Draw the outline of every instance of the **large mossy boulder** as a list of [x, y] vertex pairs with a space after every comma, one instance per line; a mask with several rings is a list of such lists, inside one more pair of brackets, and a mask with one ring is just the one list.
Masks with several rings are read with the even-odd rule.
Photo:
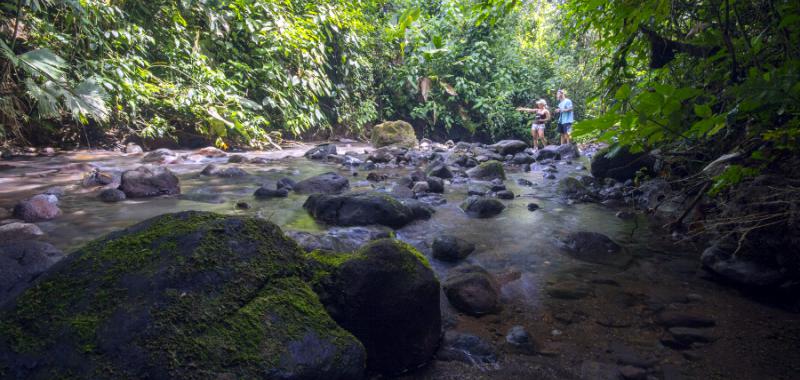
[[395, 228], [400, 228], [417, 219], [425, 219], [431, 217], [432, 209], [418, 202], [408, 202], [404, 204], [389, 194], [376, 192], [365, 192], [361, 193], [350, 193], [339, 195], [311, 194], [302, 206], [317, 220], [330, 225], [346, 226], [369, 225], [377, 224]]
[[426, 258], [408, 244], [393, 239], [383, 239], [369, 243], [353, 254], [328, 254], [317, 251], [310, 254], [317, 262], [315, 287], [322, 302], [332, 317], [343, 327], [354, 334], [365, 346], [367, 353], [367, 365], [370, 370], [386, 374], [394, 374], [417, 368], [431, 360], [437, 348], [441, 334], [440, 285]]
[[614, 155], [609, 156], [610, 151], [607, 147], [596, 152], [591, 161], [591, 172], [594, 177], [599, 178], [612, 178], [618, 181], [623, 182], [636, 176], [636, 172], [643, 169], [652, 173], [655, 160], [651, 155], [645, 152], [632, 153], [626, 146], [617, 151]]
[[417, 139], [413, 127], [408, 123], [404, 121], [388, 121], [374, 126], [371, 133], [371, 144], [376, 148], [392, 145], [401, 146], [411, 148], [416, 147], [417, 143]]
[[472, 179], [485, 180], [489, 180], [498, 179], [505, 180], [506, 178], [504, 170], [502, 165], [499, 161], [491, 160], [482, 163], [479, 165], [466, 171], [467, 175]]
[[183, 379], [202, 378], [342, 379], [362, 378], [365, 364], [365, 350], [360, 342], [331, 318], [303, 277], [306, 260], [298, 246], [270, 222], [248, 217], [229, 217], [205, 212], [184, 212], [159, 216], [90, 243], [60, 262], [0, 312], [0, 373], [3, 378], [46, 379], [65, 376], [82, 379], [113, 378]]

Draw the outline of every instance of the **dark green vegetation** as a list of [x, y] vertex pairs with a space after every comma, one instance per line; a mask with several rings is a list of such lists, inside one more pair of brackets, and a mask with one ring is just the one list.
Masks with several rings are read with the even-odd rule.
[[534, 97], [553, 96], [554, 87], [564, 85], [574, 89], [585, 88], [580, 60], [563, 45], [556, 7], [549, 2], [527, 3], [508, 0], [435, 2], [425, 1], [293, 1], [253, 0], [207, 2], [189, 1], [21, 1], [4, 2], [0, 9], [0, 92], [0, 133], [17, 144], [51, 144], [66, 139], [65, 147], [99, 145], [108, 134], [118, 139], [179, 137], [181, 144], [207, 143], [259, 147], [279, 142], [280, 136], [295, 137], [303, 133], [342, 133], [358, 135], [382, 120], [407, 120], [426, 136], [475, 135], [486, 138], [525, 134], [525, 117], [513, 108], [529, 104]]
[[[382, 244], [393, 249], [368, 249], [353, 256], [324, 261], [326, 267], [319, 268], [319, 254], [306, 255], [274, 225], [267, 221], [196, 212], [162, 215], [93, 242], [68, 257], [0, 313], [0, 377], [41, 379], [60, 378], [214, 378], [218, 377], [259, 378], [355, 379], [363, 377], [366, 359], [390, 346], [393, 351], [419, 347], [420, 342], [389, 342], [336, 323], [307, 281], [328, 284], [326, 296], [339, 292], [334, 275], [365, 260], [383, 262], [384, 287], [369, 283], [370, 294], [380, 295], [381, 289], [406, 289], [410, 301], [436, 305], [435, 316], [416, 317], [421, 326], [435, 326], [434, 344], [410, 355], [397, 355], [400, 365], [417, 366], [429, 360], [439, 336], [438, 283], [424, 258], [414, 249], [387, 239]], [[399, 321], [407, 320], [397, 314], [407, 312], [410, 303], [403, 304], [395, 297], [357, 303], [378, 313], [393, 313]], [[432, 289], [429, 303], [409, 286]], [[360, 284], [348, 283], [347, 291], [358, 292]], [[339, 307], [349, 307], [348, 300], [334, 300]], [[407, 369], [394, 364], [393, 370]]]

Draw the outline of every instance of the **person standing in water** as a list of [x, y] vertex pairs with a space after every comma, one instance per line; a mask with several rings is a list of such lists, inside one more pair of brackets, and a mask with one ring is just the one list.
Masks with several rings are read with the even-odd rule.
[[535, 119], [531, 125], [532, 145], [534, 149], [538, 149], [538, 140], [541, 139], [542, 143], [542, 147], [546, 146], [547, 142], [544, 134], [544, 130], [547, 123], [551, 118], [550, 112], [547, 108], [547, 102], [543, 99], [539, 99], [536, 103], [536, 107], [535, 109], [520, 107], [516, 110], [523, 112], [532, 113], [535, 115]]
[[560, 144], [570, 144], [570, 135], [572, 126], [574, 122], [573, 104], [571, 100], [566, 97], [565, 90], [559, 89], [557, 93], [557, 97], [559, 101], [558, 108], [554, 111], [559, 114], [557, 121], [558, 121], [558, 131], [560, 134]]

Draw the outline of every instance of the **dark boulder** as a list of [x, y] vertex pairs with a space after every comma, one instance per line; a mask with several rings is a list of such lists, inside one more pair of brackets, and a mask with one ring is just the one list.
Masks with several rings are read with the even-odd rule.
[[118, 189], [105, 189], [100, 192], [99, 196], [98, 196], [101, 201], [109, 203], [113, 203], [122, 201], [126, 199], [126, 196], [124, 192]]
[[278, 227], [264, 220], [195, 212], [159, 216], [92, 242], [69, 256], [41, 277], [34, 285], [8, 304], [0, 316], [0, 369], [16, 378], [50, 378], [55, 374], [68, 374], [76, 378], [112, 377], [161, 379], [180, 378], [360, 379], [364, 374], [365, 350], [358, 340], [334, 322], [304, 279], [305, 258], [297, 245], [283, 235]]
[[239, 164], [244, 163], [248, 163], [251, 161], [246, 156], [239, 154], [233, 154], [235, 155], [230, 155], [228, 159], [228, 163], [232, 163]]
[[261, 199], [280, 198], [284, 198], [288, 196], [289, 192], [288, 188], [283, 188], [271, 189], [264, 186], [260, 186], [253, 194], [255, 198]]
[[652, 172], [655, 160], [652, 156], [645, 152], [632, 153], [626, 146], [618, 150], [615, 155], [608, 157], [610, 150], [606, 148], [600, 150], [593, 156], [591, 164], [591, 172], [594, 177], [599, 178], [612, 178], [619, 181], [624, 181], [634, 178], [639, 170], [643, 169], [648, 172]]
[[616, 243], [605, 235], [599, 233], [582, 231], [569, 234], [563, 242], [564, 249], [573, 257], [579, 260], [599, 264], [621, 267], [625, 267], [631, 262], [632, 258], [629, 253]]
[[453, 174], [445, 163], [437, 162], [430, 165], [426, 168], [426, 172], [427, 176], [438, 177], [438, 178], [447, 179], [453, 178]]
[[209, 164], [201, 171], [200, 175], [228, 178], [244, 177], [248, 175], [248, 173], [242, 169], [237, 167], [231, 167], [221, 168], [214, 164]]
[[465, 258], [475, 250], [475, 244], [466, 241], [457, 237], [450, 235], [443, 235], [435, 238], [432, 244], [432, 253], [434, 258], [444, 261], [453, 262], [459, 261]]
[[442, 178], [432, 176], [427, 178], [428, 190], [429, 192], [434, 193], [444, 193], [445, 188], [444, 181]]
[[[64, 257], [63, 252], [48, 243], [38, 241], [26, 240], [0, 244], [0, 308], [8, 301], [15, 297], [31, 285], [33, 281], [54, 264]], [[2, 362], [3, 345], [0, 343], [0, 362]]]
[[755, 258], [744, 258], [733, 254], [739, 245], [733, 238], [714, 241], [702, 254], [701, 259], [702, 264], [705, 269], [729, 281], [740, 284], [761, 287], [771, 287], [779, 285], [786, 279], [778, 266], [766, 260], [759, 260]]
[[515, 198], [515, 194], [512, 191], [508, 190], [499, 190], [495, 195], [497, 198], [505, 200], [511, 200]]
[[559, 181], [558, 186], [558, 192], [560, 196], [562, 196], [573, 199], [577, 199], [582, 197], [589, 193], [588, 191], [581, 181], [575, 178], [571, 177], [564, 177]]
[[147, 163], [155, 163], [166, 164], [173, 163], [179, 160], [179, 158], [177, 154], [170, 150], [165, 148], [162, 148], [148, 153], [142, 158], [142, 162]]
[[119, 189], [123, 191], [128, 198], [135, 198], [150, 197], [162, 195], [171, 195], [180, 194], [179, 180], [177, 176], [168, 169], [161, 167], [151, 167], [143, 166], [133, 170], [126, 171], [122, 174], [121, 183]]
[[293, 189], [296, 192], [300, 194], [312, 194], [316, 193], [325, 194], [339, 194], [349, 189], [349, 180], [345, 177], [333, 172], [328, 172], [301, 181], [294, 184]]
[[519, 140], [502, 140], [492, 145], [487, 146], [502, 156], [509, 155], [513, 155], [520, 152], [524, 151], [529, 145], [523, 141]]
[[286, 177], [279, 179], [276, 184], [276, 189], [281, 189], [285, 188], [289, 190], [292, 190], [296, 184], [296, 182], [290, 178]]
[[466, 314], [476, 316], [495, 313], [500, 310], [500, 306], [498, 298], [498, 287], [495, 281], [489, 273], [484, 269], [478, 266], [472, 265], [467, 265], [452, 269], [443, 283], [443, 289], [450, 303], [458, 310]]
[[440, 285], [424, 256], [408, 244], [390, 239], [383, 239], [369, 243], [354, 254], [330, 256], [316, 251], [311, 256], [318, 259], [323, 275], [315, 287], [320, 295], [320, 299], [332, 317], [343, 327], [355, 335], [363, 344], [367, 352], [367, 366], [371, 370], [387, 374], [394, 374], [416, 368], [428, 362], [436, 351], [441, 334]]
[[[378, 224], [395, 228], [399, 228], [418, 218], [424, 217], [426, 210], [417, 210], [404, 204], [388, 194], [372, 192], [364, 193], [351, 193], [339, 195], [311, 194], [302, 206], [317, 220], [331, 225], [348, 226]], [[416, 207], [422, 207], [420, 203], [412, 203]]]
[[489, 218], [499, 214], [505, 209], [505, 205], [497, 199], [478, 196], [470, 196], [459, 206], [468, 216], [476, 218]]
[[554, 145], [548, 145], [538, 151], [535, 156], [535, 161], [540, 162], [547, 160], [561, 160], [561, 153], [558, 146]]
[[36, 222], [50, 220], [60, 216], [62, 212], [58, 206], [58, 200], [57, 196], [50, 194], [39, 194], [27, 200], [22, 201], [15, 205], [13, 212], [14, 217], [24, 220], [26, 222]]

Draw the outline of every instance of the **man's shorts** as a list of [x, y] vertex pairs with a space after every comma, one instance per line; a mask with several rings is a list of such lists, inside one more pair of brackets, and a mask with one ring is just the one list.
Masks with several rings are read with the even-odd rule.
[[563, 123], [565, 124], [559, 123], [558, 126], [558, 133], [564, 134], [566, 133], [570, 133], [571, 131], [572, 123]]
[[538, 124], [534, 123], [531, 125], [531, 129], [532, 131], [543, 130], [545, 129], [545, 124]]

